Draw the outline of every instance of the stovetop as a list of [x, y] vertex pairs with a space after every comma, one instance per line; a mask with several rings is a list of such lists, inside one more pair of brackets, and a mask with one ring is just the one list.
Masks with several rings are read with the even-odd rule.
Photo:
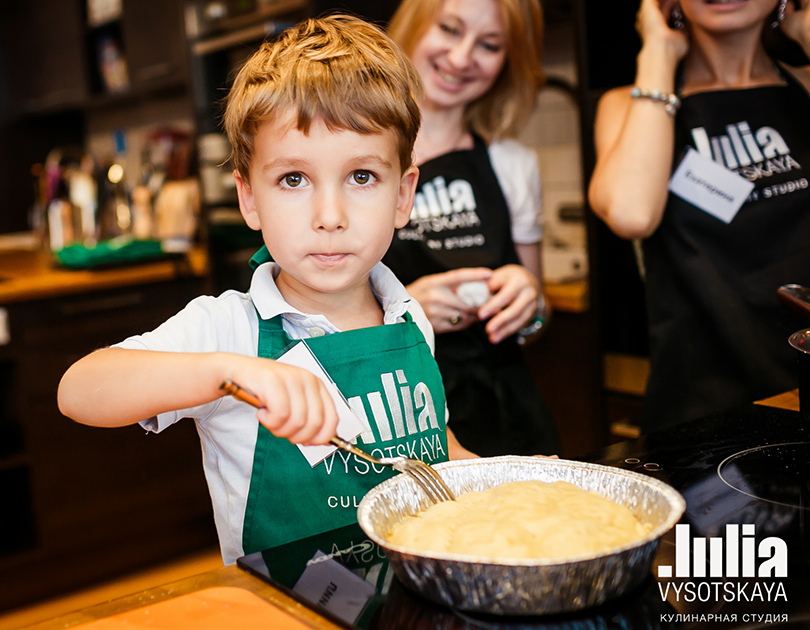
[[[290, 593], [295, 598], [347, 628], [360, 630], [435, 629], [449, 630], [568, 629], [713, 628], [810, 628], [810, 443], [810, 427], [803, 426], [799, 413], [750, 404], [733, 412], [706, 418], [610, 447], [580, 459], [639, 472], [664, 481], [680, 491], [688, 504], [681, 524], [688, 524], [688, 536], [679, 541], [692, 557], [685, 568], [674, 530], [662, 539], [649, 579], [631, 592], [603, 606], [573, 614], [524, 618], [484, 616], [444, 608], [404, 589], [390, 571], [384, 553], [355, 525], [241, 558], [238, 565]], [[732, 547], [729, 540], [742, 540], [731, 560], [721, 546]], [[671, 567], [672, 578], [658, 577], [658, 566]], [[785, 547], [787, 559], [783, 568], [775, 546]], [[753, 567], [754, 577], [736, 577]]]

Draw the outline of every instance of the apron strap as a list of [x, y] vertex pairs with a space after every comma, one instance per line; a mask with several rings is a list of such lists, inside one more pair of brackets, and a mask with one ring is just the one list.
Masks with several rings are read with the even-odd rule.
[[278, 315], [269, 319], [263, 319], [257, 311], [259, 326], [258, 349], [258, 357], [275, 359], [281, 355], [298, 342], [291, 339], [283, 329], [282, 316]]
[[[276, 358], [280, 356], [291, 347], [300, 341], [291, 339], [283, 329], [282, 315], [278, 315], [268, 319], [263, 319], [256, 309], [259, 325], [258, 356], [266, 358]], [[411, 313], [407, 311], [402, 316], [406, 324], [413, 321]]]

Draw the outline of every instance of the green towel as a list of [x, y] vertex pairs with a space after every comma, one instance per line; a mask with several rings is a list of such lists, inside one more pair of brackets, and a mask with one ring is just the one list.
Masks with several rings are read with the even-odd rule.
[[115, 266], [141, 262], [148, 259], [160, 258], [165, 256], [160, 241], [152, 240], [136, 240], [129, 238], [118, 238], [101, 242], [94, 246], [87, 246], [80, 244], [71, 244], [53, 253], [61, 265], [73, 269], [85, 269], [106, 266]]

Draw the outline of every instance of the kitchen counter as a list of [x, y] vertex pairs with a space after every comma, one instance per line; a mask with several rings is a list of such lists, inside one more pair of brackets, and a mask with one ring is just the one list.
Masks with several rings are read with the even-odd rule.
[[50, 255], [40, 250], [20, 248], [0, 248], [0, 304], [60, 297], [66, 295], [170, 280], [183, 277], [202, 277], [208, 272], [208, 257], [203, 247], [195, 246], [184, 257], [92, 270], [74, 270], [58, 266]]
[[[3, 375], [0, 422], [0, 495], [2, 499], [0, 558], [0, 610], [11, 609], [102, 580], [111, 574], [131, 572], [178, 554], [193, 552], [216, 541], [209, 495], [200, 463], [200, 446], [193, 423], [169, 431], [152, 445], [143, 440], [143, 432], [132, 427], [106, 431], [71, 422], [58, 411], [56, 392], [63, 373], [81, 356], [158, 326], [208, 287], [208, 259], [201, 247], [187, 253], [105, 269], [73, 270], [56, 266], [49, 255], [34, 248], [36, 243], [3, 235], [0, 239], [0, 370]], [[146, 484], [135, 471], [147, 468], [161, 484]], [[152, 521], [140, 518], [144, 513], [164, 525], [156, 531]]]
[[[160, 628], [176, 627], [178, 613], [183, 616], [182, 621], [194, 628], [209, 627], [204, 625], [204, 616], [217, 614], [219, 606], [223, 608], [226, 616], [218, 625], [219, 630], [246, 630], [259, 627], [276, 630], [310, 629], [319, 630], [340, 630], [343, 626], [333, 623], [274, 587], [232, 565], [228, 566], [84, 609], [55, 619], [29, 626], [26, 630], [56, 630], [89, 624], [88, 628], [111, 628], [129, 624], [139, 627], [137, 621], [127, 617], [133, 610], [147, 616], [148, 624]], [[181, 605], [169, 611], [164, 605], [173, 602]]]
[[[96, 270], [76, 270], [60, 267], [49, 254], [41, 250], [22, 247], [3, 247], [0, 242], [0, 304], [57, 297], [64, 295], [174, 279], [183, 275], [201, 277], [208, 272], [208, 255], [202, 246], [193, 247], [185, 258], [164, 260]], [[589, 305], [587, 281], [582, 280], [575, 282], [545, 285], [545, 291], [553, 310], [577, 313], [586, 311]]]
[[589, 307], [589, 286], [587, 280], [577, 280], [572, 282], [560, 283], [545, 283], [544, 288], [545, 294], [549, 301], [553, 310], [571, 313], [581, 313], [587, 311]]
[[[298, 601], [303, 597], [286, 584], [284, 573], [297, 574], [295, 570], [272, 572], [283, 587], [258, 577], [250, 561], [244, 564], [248, 570], [230, 566], [31, 626], [29, 630], [53, 630], [89, 623], [88, 630], [106, 630], [136, 614], [160, 624], [161, 604], [177, 597], [176, 609], [186, 606], [188, 623], [194, 614], [203, 614], [195, 627], [209, 627], [202, 599], [213, 598], [208, 610], [217, 611], [216, 597], [219, 587], [235, 587], [246, 592], [221, 591], [223, 598], [257, 596], [268, 606], [253, 626], [244, 621], [250, 602], [232, 608], [232, 617], [240, 620], [240, 628], [263, 627], [330, 630], [334, 628], [471, 630], [485, 627], [491, 630], [559, 630], [563, 628], [615, 628], [632, 629], [765, 628], [764, 618], [803, 628], [810, 620], [810, 602], [806, 596], [810, 577], [810, 565], [802, 553], [803, 516], [806, 508], [792, 503], [799, 498], [789, 469], [778, 466], [778, 447], [802, 448], [808, 445], [808, 428], [801, 423], [795, 391], [666, 431], [614, 445], [583, 459], [635, 471], [666, 481], [682, 492], [688, 507], [683, 520], [692, 527], [692, 536], [720, 537], [725, 523], [755, 524], [757, 540], [772, 536], [785, 538], [789, 549], [789, 578], [783, 578], [787, 600], [769, 602], [737, 595], [752, 592], [752, 583], [768, 581], [763, 578], [747, 579], [747, 590], [720, 588], [721, 600], [686, 601], [683, 590], [679, 601], [671, 588], [664, 599], [661, 586], [672, 581], [654, 579], [659, 564], [672, 564], [677, 551], [672, 531], [662, 540], [650, 577], [633, 591], [600, 607], [562, 616], [515, 618], [471, 615], [434, 605], [405, 590], [394, 580], [388, 592], [373, 600], [378, 610], [361, 623], [334, 622], [330, 613], [320, 613]], [[776, 450], [762, 462], [745, 459], [749, 453], [768, 452], [773, 446]], [[724, 578], [719, 584], [735, 584], [742, 579]], [[259, 556], [269, 562], [272, 554], [248, 556], [244, 561]], [[752, 482], [752, 487], [739, 486], [740, 479]], [[181, 601], [188, 594], [196, 594], [196, 599]], [[721, 601], [727, 592], [735, 597]], [[724, 466], [731, 459], [737, 466]], [[739, 478], [728, 476], [734, 470]]]

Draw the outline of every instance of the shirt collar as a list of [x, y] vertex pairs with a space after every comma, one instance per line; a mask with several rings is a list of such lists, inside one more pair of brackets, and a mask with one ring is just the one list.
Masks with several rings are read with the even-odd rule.
[[[296, 320], [312, 318], [315, 314], [304, 313], [288, 304], [277, 287], [275, 279], [281, 269], [276, 262], [264, 262], [257, 267], [252, 277], [250, 288], [250, 294], [256, 308], [262, 319], [271, 319], [279, 315]], [[410, 305], [411, 297], [405, 288], [389, 268], [379, 262], [371, 271], [369, 277], [372, 290], [384, 312], [384, 324], [396, 323], [402, 320]]]

